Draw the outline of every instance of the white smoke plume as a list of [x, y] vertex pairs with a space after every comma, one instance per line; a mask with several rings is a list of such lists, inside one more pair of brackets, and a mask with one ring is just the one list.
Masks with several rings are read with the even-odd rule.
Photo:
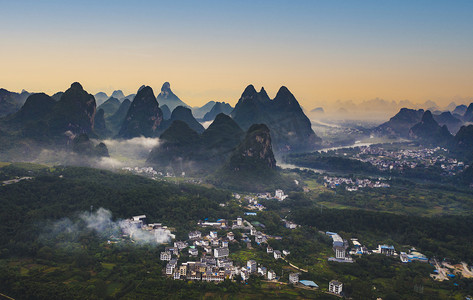
[[165, 229], [159, 229], [147, 230], [139, 228], [134, 224], [126, 220], [121, 219], [116, 221], [112, 221], [112, 212], [109, 210], [104, 208], [100, 208], [93, 212], [84, 212], [80, 213], [78, 219], [74, 221], [67, 218], [62, 219], [54, 223], [52, 227], [47, 233], [48, 238], [57, 238], [61, 239], [65, 236], [67, 236], [71, 239], [76, 239], [82, 231], [92, 230], [98, 234], [102, 238], [107, 239], [113, 236], [118, 237], [124, 234], [128, 235], [136, 244], [144, 244], [155, 245], [170, 242], [173, 236], [169, 230]]

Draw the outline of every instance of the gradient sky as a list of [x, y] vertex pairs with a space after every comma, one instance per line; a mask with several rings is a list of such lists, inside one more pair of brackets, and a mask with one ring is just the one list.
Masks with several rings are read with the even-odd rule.
[[356, 102], [377, 97], [389, 100], [409, 99], [414, 102], [423, 102], [430, 99], [446, 105], [455, 97], [473, 97], [473, 1], [328, 1], [254, 1], [123, 1], [119, 0], [107, 1], [23, 1], [0, 0], [0, 87], [15, 91], [23, 89], [53, 93], [67, 88], [73, 81], [79, 81], [88, 92], [123, 90], [125, 94], [134, 93], [142, 84], [151, 85], [157, 94], [164, 81], [169, 81], [174, 92], [184, 101], [192, 106], [201, 105], [210, 100], [223, 101], [235, 104], [246, 85], [264, 86], [272, 98], [282, 84], [287, 86], [306, 109], [311, 109], [317, 104], [351, 99]]

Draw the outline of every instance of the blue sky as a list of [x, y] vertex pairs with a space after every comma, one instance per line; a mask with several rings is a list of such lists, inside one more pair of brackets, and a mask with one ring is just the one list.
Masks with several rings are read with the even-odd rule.
[[272, 96], [282, 84], [288, 86], [302, 102], [333, 101], [337, 99], [352, 99], [356, 101], [373, 98], [447, 101], [457, 95], [465, 97], [473, 96], [473, 37], [473, 1], [117, 1], [0, 1], [0, 35], [2, 39], [0, 55], [4, 68], [0, 75], [0, 86], [17, 91], [22, 88], [52, 92], [66, 88], [73, 81], [79, 81], [92, 92], [120, 89], [132, 93], [142, 84], [147, 84], [158, 90], [163, 81], [169, 81], [182, 98], [197, 105], [208, 100], [221, 100], [235, 102], [247, 84], [264, 85]]

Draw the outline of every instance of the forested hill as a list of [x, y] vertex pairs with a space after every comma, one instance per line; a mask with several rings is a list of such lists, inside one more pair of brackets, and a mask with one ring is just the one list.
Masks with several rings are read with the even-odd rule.
[[118, 174], [103, 170], [78, 167], [36, 168], [31, 172], [31, 164], [26, 167], [13, 164], [0, 169], [0, 179], [5, 180], [12, 176], [27, 176], [33, 178], [29, 180], [23, 180], [18, 183], [0, 186], [0, 250], [15, 249], [15, 253], [33, 251], [31, 241], [35, 239], [36, 235], [40, 229], [37, 225], [45, 220], [55, 220], [71, 216], [81, 211], [89, 211], [92, 205], [95, 209], [101, 207], [111, 210], [114, 218], [128, 218], [134, 215], [146, 214], [151, 222], [158, 222], [184, 230], [195, 227], [195, 221], [204, 218], [227, 218], [223, 211], [218, 211], [220, 202], [227, 201], [231, 195], [225, 191], [184, 184], [178, 186], [164, 182], [159, 182], [135, 175]]

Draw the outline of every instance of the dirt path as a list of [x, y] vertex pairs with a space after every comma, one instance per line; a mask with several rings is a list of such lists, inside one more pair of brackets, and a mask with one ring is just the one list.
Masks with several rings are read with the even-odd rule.
[[287, 262], [290, 266], [300, 271], [307, 273], [309, 271], [304, 269], [303, 269], [296, 266], [289, 262], [284, 258], [282, 258], [283, 260]]

